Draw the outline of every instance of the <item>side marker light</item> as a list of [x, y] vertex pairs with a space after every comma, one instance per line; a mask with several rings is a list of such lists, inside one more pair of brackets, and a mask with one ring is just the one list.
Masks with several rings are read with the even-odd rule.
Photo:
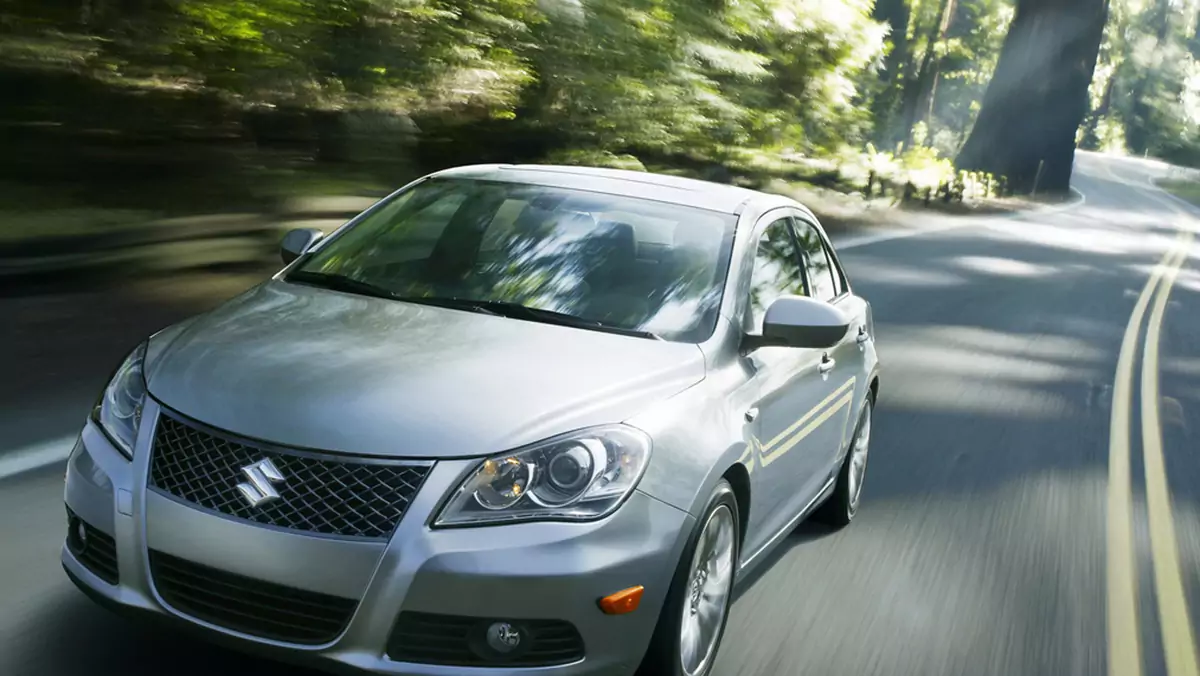
[[644, 592], [644, 587], [639, 585], [615, 593], [600, 599], [599, 605], [604, 614], [615, 615], [626, 614], [635, 611], [639, 605]]

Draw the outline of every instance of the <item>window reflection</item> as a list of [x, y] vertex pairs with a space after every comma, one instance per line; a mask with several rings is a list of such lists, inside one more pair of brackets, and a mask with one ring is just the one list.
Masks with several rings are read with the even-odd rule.
[[805, 295], [803, 276], [796, 249], [789, 232], [789, 220], [780, 219], [767, 227], [759, 241], [754, 262], [751, 284], [747, 331], [761, 334], [763, 318], [769, 305], [782, 295]]
[[710, 336], [714, 327], [730, 255], [735, 216], [695, 208], [590, 192], [479, 180], [436, 179], [421, 184], [381, 207], [322, 248], [301, 266], [301, 270], [344, 275], [381, 286], [400, 295], [511, 302], [564, 313], [620, 328], [652, 332], [668, 340], [698, 342]]
[[798, 220], [795, 224], [797, 237], [804, 254], [804, 259], [813, 293], [813, 297], [819, 300], [830, 301], [838, 295], [834, 277], [835, 273], [821, 238], [815, 228], [810, 224]]

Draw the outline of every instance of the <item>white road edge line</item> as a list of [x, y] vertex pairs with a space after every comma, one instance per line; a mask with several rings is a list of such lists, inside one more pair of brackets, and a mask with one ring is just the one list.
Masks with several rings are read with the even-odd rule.
[[1078, 195], [1078, 199], [1062, 205], [1019, 211], [1008, 214], [998, 215], [966, 216], [961, 222], [925, 228], [900, 228], [875, 234], [849, 238], [842, 240], [833, 238], [832, 242], [837, 250], [851, 249], [887, 241], [913, 237], [941, 232], [973, 225], [989, 226], [988, 222], [973, 222], [974, 218], [984, 220], [1016, 219], [1028, 216], [1037, 216], [1053, 214], [1083, 206], [1087, 199], [1085, 193], [1070, 185], [1070, 190]]
[[5, 479], [29, 471], [52, 465], [68, 459], [78, 435], [70, 435], [13, 450], [0, 453], [0, 480]]

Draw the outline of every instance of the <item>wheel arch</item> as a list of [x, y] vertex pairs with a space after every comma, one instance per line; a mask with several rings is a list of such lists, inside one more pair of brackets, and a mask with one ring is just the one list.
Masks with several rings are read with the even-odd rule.
[[749, 472], [745, 465], [739, 462], [735, 462], [724, 471], [722, 477], [728, 481], [733, 490], [738, 509], [739, 543], [739, 549], [745, 540], [751, 506], [751, 484]]

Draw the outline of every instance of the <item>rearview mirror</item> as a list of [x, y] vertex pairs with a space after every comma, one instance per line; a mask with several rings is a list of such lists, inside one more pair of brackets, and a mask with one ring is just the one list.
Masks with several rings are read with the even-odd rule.
[[770, 305], [764, 318], [762, 342], [769, 345], [777, 345], [800, 348], [829, 348], [838, 344], [845, 336], [849, 329], [850, 319], [844, 312], [830, 304], [801, 296], [782, 296]]
[[301, 229], [294, 229], [287, 232], [281, 243], [281, 258], [285, 264], [289, 264], [307, 252], [318, 242], [324, 238], [324, 232], [311, 228], [303, 228]]

